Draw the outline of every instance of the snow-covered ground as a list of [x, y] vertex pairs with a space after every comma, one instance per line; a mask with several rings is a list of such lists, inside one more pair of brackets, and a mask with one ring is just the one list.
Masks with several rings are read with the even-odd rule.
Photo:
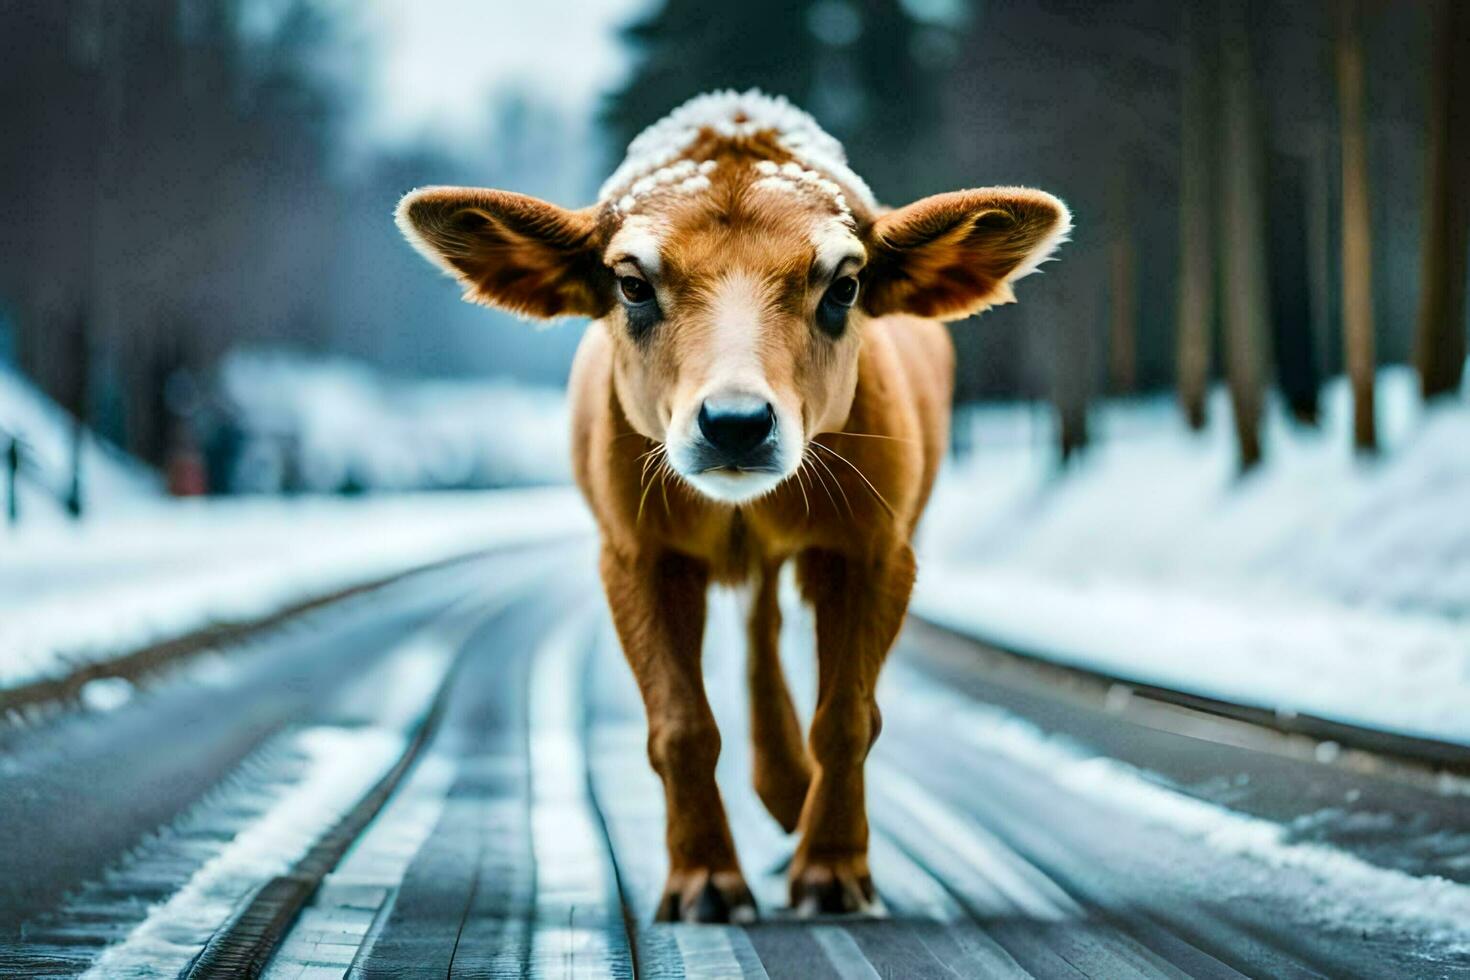
[[571, 478], [566, 447], [568, 424], [565, 394], [559, 389], [491, 379], [431, 380], [394, 378], [351, 360], [307, 357], [280, 351], [245, 351], [228, 356], [219, 372], [221, 394], [247, 431], [231, 483], [234, 491], [275, 492], [287, 485], [310, 492], [334, 492], [347, 486], [377, 490], [465, 489], [568, 483]]
[[358, 498], [310, 498], [164, 502], [104, 521], [26, 525], [0, 538], [0, 690], [68, 673], [80, 664], [113, 657], [214, 624], [255, 620], [300, 602], [425, 564], [492, 546], [549, 540], [591, 530], [591, 521], [573, 489], [556, 488]]
[[1379, 419], [1386, 451], [1376, 460], [1355, 459], [1349, 448], [1347, 391], [1340, 381], [1326, 389], [1321, 430], [1302, 429], [1273, 409], [1267, 429], [1265, 466], [1244, 479], [1237, 477], [1225, 396], [1214, 398], [1209, 431], [1191, 436], [1166, 398], [1111, 405], [1097, 410], [1098, 445], [1062, 477], [1053, 468], [1047, 417], [1024, 407], [989, 408], [970, 415], [975, 453], [945, 473], [921, 534], [922, 567], [913, 609], [935, 621], [1023, 650], [1131, 679], [1289, 712], [1309, 713], [1363, 725], [1470, 743], [1470, 397], [1423, 411], [1410, 372], [1386, 368], [1379, 378]]
[[[11, 437], [19, 437], [25, 449], [25, 475], [20, 482], [20, 512], [23, 520], [51, 522], [65, 515], [60, 500], [64, 500], [71, 473], [73, 423], [70, 417], [21, 376], [0, 363], [0, 455], [7, 451]], [[157, 496], [162, 488], [154, 475], [116, 449], [87, 432], [83, 439], [82, 465], [87, 509], [106, 512]], [[0, 485], [0, 507], [4, 504], [5, 489]]]

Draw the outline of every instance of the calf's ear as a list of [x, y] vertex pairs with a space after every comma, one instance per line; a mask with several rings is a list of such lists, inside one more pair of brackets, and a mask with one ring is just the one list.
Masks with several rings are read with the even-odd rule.
[[597, 249], [595, 209], [567, 210], [529, 196], [491, 189], [431, 187], [412, 191], [401, 200], [396, 211], [396, 224], [416, 250], [465, 285], [464, 299], [531, 318], [548, 319], [566, 316], [602, 316], [611, 306], [610, 286]]
[[1071, 228], [1071, 216], [1063, 202], [1050, 194], [1026, 188], [993, 187], [938, 194], [882, 215], [869, 232], [869, 259], [864, 287], [864, 309], [876, 316], [899, 312], [953, 321], [1015, 299], [1010, 283], [1036, 270], [1066, 238]]

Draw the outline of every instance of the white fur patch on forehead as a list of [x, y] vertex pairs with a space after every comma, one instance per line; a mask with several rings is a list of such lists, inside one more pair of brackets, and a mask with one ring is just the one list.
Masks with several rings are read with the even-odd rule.
[[[599, 201], [613, 201], [616, 209], [626, 212], [661, 182], [639, 183], [669, 168], [688, 164], [698, 169], [704, 165], [680, 159], [703, 129], [709, 129], [731, 140], [772, 131], [780, 145], [806, 169], [845, 184], [868, 208], [877, 206], [866, 183], [848, 167], [842, 144], [823, 130], [812, 117], [783, 98], [752, 89], [742, 93], [727, 90], [697, 96], [646, 129], [631, 142], [625, 160], [599, 190]], [[677, 182], [671, 177], [662, 183]], [[677, 181], [688, 179], [685, 173]]]
[[641, 215], [632, 215], [625, 219], [620, 227], [610, 240], [604, 253], [604, 262], [610, 265], [619, 259], [625, 257], [632, 259], [646, 275], [657, 275], [661, 267], [661, 251], [665, 229], [654, 219]]
[[821, 222], [814, 228], [811, 236], [816, 255], [816, 265], [829, 276], [834, 273], [847, 261], [862, 262], [866, 257], [866, 250], [854, 233], [849, 222], [837, 217], [831, 217]]

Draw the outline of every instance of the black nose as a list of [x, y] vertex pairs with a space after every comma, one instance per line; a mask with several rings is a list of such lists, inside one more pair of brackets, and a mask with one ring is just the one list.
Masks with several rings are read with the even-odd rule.
[[699, 430], [709, 446], [735, 463], [766, 441], [774, 428], [775, 418], [769, 402], [756, 407], [731, 408], [716, 406], [712, 408], [708, 401], [701, 406], [698, 418]]

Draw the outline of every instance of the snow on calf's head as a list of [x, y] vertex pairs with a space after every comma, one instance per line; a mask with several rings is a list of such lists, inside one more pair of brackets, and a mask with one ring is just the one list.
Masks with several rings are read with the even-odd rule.
[[[852, 190], [869, 209], [876, 206], [866, 183], [849, 168], [841, 144], [824, 131], [811, 116], [780, 97], [772, 97], [753, 89], [742, 93], [724, 91], [706, 94], [691, 99], [639, 134], [630, 144], [626, 158], [603, 185], [598, 195], [601, 202], [617, 201], [620, 206], [627, 194], [636, 199], [654, 185], [641, 183], [649, 177], [689, 163], [693, 151], [712, 145], [725, 151], [764, 147], [754, 159], [777, 164], [788, 161], [797, 169], [823, 173]], [[697, 164], [702, 175], [715, 167], [715, 161], [708, 156]], [[770, 152], [774, 150], [781, 159], [771, 159]]]

